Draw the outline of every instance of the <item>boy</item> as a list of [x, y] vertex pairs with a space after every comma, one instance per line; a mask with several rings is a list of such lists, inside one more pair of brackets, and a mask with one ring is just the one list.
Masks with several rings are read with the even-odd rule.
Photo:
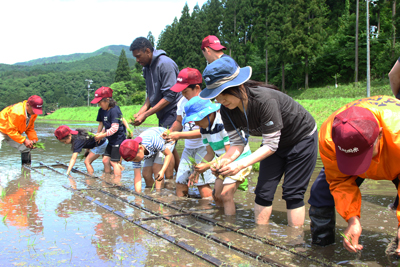
[[[189, 157], [194, 158], [198, 164], [207, 153], [206, 147], [203, 143], [201, 137], [200, 128], [192, 122], [188, 122], [182, 125], [182, 120], [185, 116], [184, 107], [189, 100], [198, 95], [201, 91], [202, 78], [201, 74], [197, 69], [189, 68], [185, 68], [179, 72], [176, 84], [169, 89], [177, 93], [181, 92], [183, 96], [178, 103], [177, 108], [177, 118], [168, 132], [163, 132], [163, 138], [169, 141], [173, 141], [175, 142], [180, 139], [185, 139], [185, 147], [182, 153], [176, 177], [176, 193], [179, 198], [187, 195], [189, 189], [188, 185], [189, 177], [191, 173]], [[204, 180], [199, 181], [195, 184], [198, 188], [201, 198], [212, 198], [212, 188], [209, 186], [215, 182], [215, 178], [212, 174], [210, 169], [203, 174]]]
[[167, 129], [160, 127], [153, 127], [142, 132], [139, 136], [134, 139], [127, 139], [123, 141], [119, 149], [120, 155], [127, 161], [133, 161], [135, 191], [140, 192], [142, 187], [141, 180], [141, 161], [144, 160], [143, 169], [142, 173], [147, 187], [152, 187], [154, 182], [152, 176], [154, 173], [155, 185], [156, 190], [164, 187], [164, 174], [167, 179], [172, 179], [174, 167], [174, 160], [172, 152], [174, 148], [174, 144], [172, 142], [166, 143], [162, 136], [163, 132]]
[[[201, 99], [198, 95], [189, 100], [185, 107], [186, 116], [183, 120], [183, 124], [192, 121], [201, 128], [200, 130], [203, 139], [203, 143], [207, 145], [207, 153], [203, 159], [209, 163], [201, 163], [196, 165], [195, 172], [191, 175], [189, 183], [196, 182], [200, 174], [209, 169], [211, 164], [218, 164], [217, 160], [212, 161], [214, 157], [214, 153], [218, 157], [220, 157], [228, 150], [230, 145], [228, 135], [224, 128], [219, 110], [220, 108], [220, 104], [212, 103], [211, 101]], [[244, 169], [234, 176], [226, 177], [219, 175], [216, 180], [213, 195], [214, 200], [218, 206], [223, 206], [225, 215], [235, 215], [236, 211], [235, 204], [233, 200], [233, 196], [237, 189], [247, 191], [248, 183], [246, 176], [251, 172], [251, 166]], [[243, 152], [236, 160], [236, 161], [248, 156], [252, 153], [247, 143]]]

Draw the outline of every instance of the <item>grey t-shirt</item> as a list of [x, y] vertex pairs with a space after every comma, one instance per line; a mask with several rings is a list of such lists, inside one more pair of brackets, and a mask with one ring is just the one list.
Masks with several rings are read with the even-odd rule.
[[[248, 131], [250, 135], [257, 136], [262, 136], [262, 134], [270, 134], [280, 130], [281, 134], [279, 148], [284, 148], [294, 145], [313, 132], [316, 122], [309, 112], [302, 106], [287, 95], [279, 91], [265, 87], [258, 86], [249, 88], [250, 94], [248, 104], [246, 111], [249, 125], [249, 129], [247, 129], [247, 124], [245, 116], [238, 108], [231, 110], [221, 105], [221, 113], [224, 125], [227, 132], [235, 131], [234, 125], [239, 130]], [[229, 116], [234, 124], [233, 126], [227, 115]]]

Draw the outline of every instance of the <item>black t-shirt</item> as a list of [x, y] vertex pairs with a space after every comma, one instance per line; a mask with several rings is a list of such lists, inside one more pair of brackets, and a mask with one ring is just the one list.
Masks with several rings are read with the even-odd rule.
[[[289, 147], [297, 143], [312, 132], [316, 124], [315, 120], [309, 112], [304, 109], [301, 105], [285, 94], [276, 90], [259, 86], [250, 88], [250, 95], [246, 112], [249, 124], [249, 134], [255, 136], [262, 136], [262, 134], [269, 134], [280, 130], [281, 134], [279, 148]], [[236, 131], [227, 115], [227, 113], [238, 130], [247, 131], [247, 124], [245, 116], [238, 108], [231, 110], [221, 105], [221, 114], [226, 131]]]
[[86, 140], [77, 138], [73, 143], [73, 153], [76, 153], [74, 152], [80, 153], [84, 147], [86, 149], [91, 149], [95, 147], [103, 145], [105, 141], [105, 139], [102, 139], [98, 144], [95, 140], [94, 137], [88, 137]]
[[110, 129], [112, 124], [114, 123], [118, 123], [119, 125], [118, 131], [112, 135], [107, 137], [109, 144], [114, 146], [116, 145], [120, 145], [126, 138], [125, 131], [125, 127], [123, 126], [122, 119], [122, 113], [119, 107], [117, 106], [113, 106], [115, 107], [108, 109], [110, 110], [104, 110], [101, 108], [99, 109], [97, 119], [98, 122], [103, 122], [105, 129], [106, 130]]

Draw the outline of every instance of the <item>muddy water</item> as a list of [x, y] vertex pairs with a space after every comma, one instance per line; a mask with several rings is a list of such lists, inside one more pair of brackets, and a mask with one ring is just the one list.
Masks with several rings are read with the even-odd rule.
[[[125, 168], [121, 180], [102, 173], [103, 165], [100, 159], [94, 162], [95, 173], [100, 179], [89, 178], [76, 172], [71, 179], [46, 168], [37, 168], [34, 172], [21, 167], [19, 153], [3, 143], [0, 153], [1, 164], [0, 169], [0, 266], [188, 266], [210, 266], [210, 263], [198, 257], [200, 253], [232, 266], [265, 266], [259, 258], [251, 257], [239, 252], [237, 248], [272, 260], [286, 266], [321, 266], [323, 262], [339, 264], [345, 266], [398, 266], [398, 260], [393, 257], [386, 257], [384, 252], [387, 245], [396, 232], [397, 222], [395, 213], [387, 211], [387, 207], [394, 199], [396, 192], [392, 183], [388, 181], [365, 181], [361, 187], [363, 197], [362, 212], [363, 233], [360, 239], [365, 248], [360, 255], [350, 254], [342, 246], [339, 231], [344, 231], [347, 223], [337, 214], [336, 244], [323, 248], [311, 245], [310, 222], [307, 215], [304, 229], [295, 229], [287, 227], [285, 203], [281, 198], [281, 185], [277, 190], [274, 201], [271, 223], [262, 227], [254, 225], [253, 194], [257, 179], [257, 173], [252, 174], [249, 183], [249, 192], [238, 191], [235, 195], [238, 210], [236, 216], [226, 216], [209, 201], [192, 198], [178, 198], [173, 195], [174, 181], [167, 181], [167, 188], [159, 192], [146, 188], [144, 192], [158, 203], [111, 186], [117, 184], [129, 189], [133, 187], [133, 170], [129, 163], [123, 162]], [[38, 167], [40, 161], [52, 166], [57, 161], [68, 163], [71, 156], [70, 147], [59, 143], [52, 134], [57, 125], [39, 123], [36, 128], [41, 142], [45, 143], [46, 151], [34, 151], [32, 157], [32, 167]], [[181, 216], [144, 221], [137, 224], [130, 222], [161, 215], [184, 215], [186, 210], [214, 220], [220, 225], [191, 216]], [[147, 231], [145, 227], [151, 228], [160, 235], [166, 236], [194, 249], [191, 253]], [[272, 246], [229, 230], [225, 227], [240, 228], [244, 234], [268, 238]], [[125, 220], [90, 201], [88, 197], [130, 217], [131, 221]], [[83, 162], [78, 160], [76, 166], [79, 170], [86, 171]], [[319, 161], [311, 182], [315, 179], [321, 166]], [[66, 189], [63, 185], [80, 190], [76, 194]], [[97, 124], [87, 124], [80, 127], [96, 129]], [[258, 140], [252, 140], [252, 151], [258, 147]], [[64, 168], [59, 165], [53, 168], [64, 173]], [[178, 150], [183, 150], [183, 142], [178, 142]], [[196, 190], [191, 190], [191, 195], [197, 195]], [[311, 256], [319, 260], [313, 262]], [[74, 129], [79, 126], [69, 125]]]

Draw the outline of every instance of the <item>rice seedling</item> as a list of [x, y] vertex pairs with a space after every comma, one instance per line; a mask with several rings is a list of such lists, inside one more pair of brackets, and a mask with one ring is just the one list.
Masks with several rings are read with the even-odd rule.
[[[197, 164], [196, 159], [190, 156], [189, 156], [187, 161], [187, 165], [189, 165], [189, 168], [191, 173], [195, 173], [195, 177], [197, 176], [197, 172], [195, 171], [195, 167], [196, 167], [198, 163]], [[203, 173], [200, 173], [200, 177], [202, 178], [203, 182], [205, 182], [204, 175]]]
[[8, 215], [8, 212], [2, 219], [3, 224], [6, 224], [6, 219]]
[[37, 143], [33, 143], [33, 148], [35, 148], [45, 150], [45, 146], [44, 143], [40, 142], [35, 142]]
[[128, 139], [132, 139], [133, 135], [133, 131], [129, 128], [128, 127], [127, 132], [126, 138]]
[[89, 131], [87, 131], [88, 136], [90, 137], [94, 137], [97, 136], [93, 133]]
[[2, 200], [4, 200], [6, 196], [7, 190], [7, 189], [2, 188], [0, 196]]
[[340, 235], [348, 241], [349, 241], [349, 242], [354, 248], [354, 245], [353, 245], [351, 237], [346, 236], [343, 232], [339, 231]]

